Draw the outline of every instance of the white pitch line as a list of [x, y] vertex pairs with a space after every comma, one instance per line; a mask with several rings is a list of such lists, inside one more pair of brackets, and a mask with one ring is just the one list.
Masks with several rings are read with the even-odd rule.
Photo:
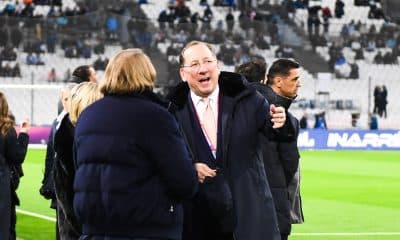
[[342, 232], [343, 233], [293, 233], [290, 235], [299, 236], [395, 236], [400, 235], [400, 232], [350, 232], [346, 233]]
[[50, 217], [43, 215], [27, 211], [19, 209], [16, 209], [16, 212], [26, 215], [27, 215], [39, 218], [50, 221], [56, 222], [56, 219], [52, 217]]

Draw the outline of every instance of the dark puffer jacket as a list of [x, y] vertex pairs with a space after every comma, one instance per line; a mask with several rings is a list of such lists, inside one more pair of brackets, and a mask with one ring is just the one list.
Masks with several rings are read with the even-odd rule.
[[83, 225], [83, 234], [93, 237], [100, 236], [106, 236], [110, 239], [117, 238], [138, 238], [181, 239], [183, 218], [182, 200], [191, 196], [195, 193], [197, 186], [197, 174], [175, 119], [165, 108], [160, 100], [150, 91], [123, 95], [107, 95], [84, 110], [78, 120], [75, 135], [76, 162], [77, 168], [74, 185], [74, 206], [78, 219]]

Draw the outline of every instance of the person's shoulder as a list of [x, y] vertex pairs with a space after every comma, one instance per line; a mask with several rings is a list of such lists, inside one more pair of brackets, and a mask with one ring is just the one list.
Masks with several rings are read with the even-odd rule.
[[241, 74], [236, 73], [232, 72], [228, 72], [222, 71], [220, 74], [219, 78], [219, 82], [220, 90], [224, 95], [227, 95], [233, 97], [247, 93], [251, 93], [251, 92], [255, 93], [256, 91], [255, 89], [248, 86], [247, 81]]
[[151, 119], [155, 119], [153, 120], [157, 121], [160, 120], [156, 118], [172, 118], [173, 116], [168, 110], [167, 106], [164, 106], [166, 105], [155, 102], [150, 101], [149, 100], [148, 105], [149, 103], [147, 111], [151, 118]]
[[17, 134], [15, 129], [14, 127], [10, 127], [7, 132], [6, 137], [12, 138], [16, 138]]
[[138, 111], [140, 111], [141, 116], [148, 117], [152, 119], [165, 116], [169, 116], [170, 114], [168, 110], [168, 104], [169, 104], [168, 100], [162, 97], [151, 91], [146, 90], [140, 93], [136, 93], [131, 95], [128, 95], [126, 99], [129, 101], [123, 101], [125, 103], [120, 105], [123, 108], [130, 108], [133, 112], [134, 115]]

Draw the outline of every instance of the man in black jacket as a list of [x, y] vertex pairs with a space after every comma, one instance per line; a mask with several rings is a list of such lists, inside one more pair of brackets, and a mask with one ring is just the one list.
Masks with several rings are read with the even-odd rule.
[[246, 86], [243, 77], [236, 73], [221, 71], [221, 63], [217, 60], [215, 49], [208, 43], [196, 41], [192, 41], [183, 48], [180, 55], [180, 76], [183, 81], [171, 91], [169, 98], [171, 102], [170, 109], [175, 115], [179, 122], [185, 136], [188, 146], [191, 150], [200, 183], [198, 192], [194, 198], [186, 204], [185, 209], [183, 240], [276, 240], [280, 239], [272, 197], [263, 168], [262, 146], [257, 135], [264, 134], [269, 137], [280, 137], [294, 139], [293, 126], [287, 121], [284, 108], [269, 105], [265, 99], [254, 90]]
[[[288, 239], [291, 231], [291, 223], [299, 223], [303, 222], [303, 218], [299, 190], [299, 175], [298, 171], [299, 161], [299, 154], [297, 146], [297, 140], [286, 142], [281, 142], [268, 139], [264, 136], [260, 136], [265, 146], [263, 150], [264, 165], [267, 177], [272, 193], [277, 214], [279, 227], [282, 240]], [[245, 76], [252, 86], [256, 89], [267, 99], [269, 103], [284, 107], [286, 112], [297, 95], [297, 91], [300, 86], [300, 66], [297, 62], [287, 59], [279, 59], [271, 65], [265, 81], [266, 63], [262, 60], [256, 60], [239, 66], [235, 71]], [[294, 116], [287, 112], [287, 116], [295, 127], [297, 136], [299, 129], [299, 125], [298, 121]]]

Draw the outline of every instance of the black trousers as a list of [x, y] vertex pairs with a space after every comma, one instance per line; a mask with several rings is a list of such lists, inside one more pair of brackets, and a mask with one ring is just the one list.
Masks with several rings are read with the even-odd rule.
[[16, 206], [15, 204], [11, 204], [11, 208], [10, 221], [10, 231], [9, 240], [16, 240]]

